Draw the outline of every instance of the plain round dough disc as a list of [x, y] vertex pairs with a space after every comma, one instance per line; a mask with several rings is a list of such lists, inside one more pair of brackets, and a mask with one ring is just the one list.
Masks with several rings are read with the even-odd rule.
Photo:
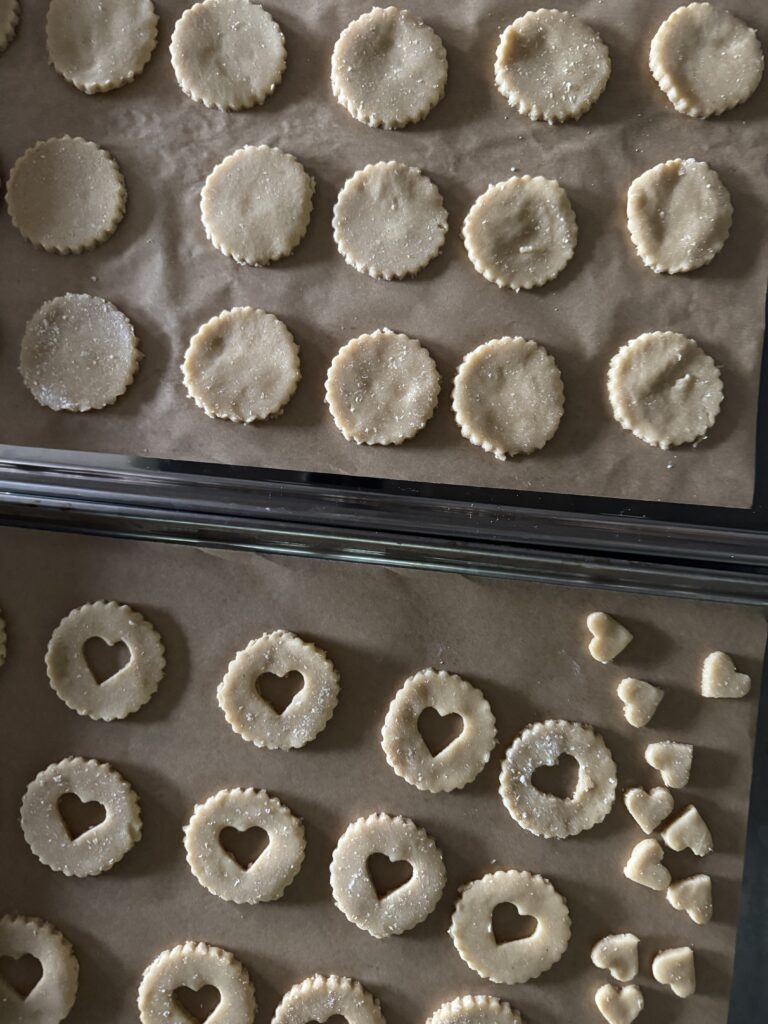
[[14, 38], [19, 18], [19, 5], [18, 0], [0, 0], [0, 53], [7, 47]]

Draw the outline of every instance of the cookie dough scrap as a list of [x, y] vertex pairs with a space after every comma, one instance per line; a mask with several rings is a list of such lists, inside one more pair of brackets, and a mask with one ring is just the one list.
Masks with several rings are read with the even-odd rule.
[[691, 771], [693, 758], [693, 745], [672, 741], [661, 741], [647, 745], [645, 753], [645, 759], [648, 764], [660, 772], [664, 785], [673, 789], [685, 787], [688, 783]]
[[644, 1007], [644, 998], [639, 987], [635, 984], [619, 987], [607, 984], [598, 989], [595, 994], [595, 1003], [601, 1014], [609, 1024], [631, 1024], [638, 1016]]
[[113, 157], [95, 143], [82, 138], [65, 135], [36, 143], [16, 160], [7, 181], [6, 201], [11, 221], [25, 239], [48, 252], [63, 254], [77, 253], [94, 248], [113, 234], [124, 215], [127, 195], [123, 175]]
[[47, 922], [37, 918], [7, 915], [0, 919], [0, 956], [16, 959], [31, 955], [39, 962], [42, 972], [33, 989], [24, 997], [0, 975], [0, 1016], [10, 1024], [38, 1024], [58, 1024], [67, 1017], [76, 999], [79, 977], [79, 965], [71, 944], [60, 932]]
[[677, 111], [692, 117], [704, 118], [720, 114], [746, 101], [756, 89], [762, 77], [764, 66], [763, 52], [755, 30], [727, 11], [707, 3], [693, 3], [675, 9], [661, 25], [652, 40], [649, 59], [650, 70], [660, 87]]
[[378, 1000], [365, 990], [360, 983], [352, 979], [335, 975], [327, 976], [316, 974], [295, 985], [285, 994], [275, 1010], [272, 1024], [309, 1024], [313, 1022], [324, 1022], [337, 1015], [342, 1017], [350, 1024], [385, 1024]]
[[622, 982], [628, 982], [635, 978], [639, 970], [639, 958], [638, 954], [639, 938], [630, 932], [605, 936], [594, 945], [591, 951], [591, 961], [598, 969], [607, 969], [615, 980]]
[[301, 377], [299, 350], [291, 333], [283, 322], [270, 313], [249, 307], [236, 307], [213, 317], [199, 328], [191, 340], [182, 365], [184, 381], [188, 394], [208, 416], [247, 424], [278, 416], [295, 392]]
[[640, 787], [635, 787], [626, 791], [624, 795], [624, 802], [627, 810], [645, 834], [649, 835], [653, 833], [663, 821], [669, 817], [674, 809], [674, 799], [669, 790], [663, 787], [655, 787], [648, 792]]
[[699, 874], [674, 882], [667, 889], [666, 898], [672, 907], [678, 910], [686, 912], [693, 922], [700, 925], [708, 923], [712, 919], [713, 909], [712, 884], [710, 876], [705, 874]]
[[633, 640], [633, 636], [629, 630], [614, 618], [603, 612], [593, 612], [588, 615], [586, 621], [587, 627], [592, 637], [588, 649], [591, 656], [602, 664], [607, 664], [613, 661], [627, 646]]
[[2, 53], [14, 38], [19, 18], [19, 0], [0, 0], [0, 53]]
[[695, 966], [694, 953], [692, 947], [679, 947], [658, 951], [652, 962], [652, 972], [654, 979], [661, 984], [669, 986], [675, 995], [681, 998], [687, 998], [694, 994], [696, 989]]
[[443, 1004], [427, 1019], [426, 1024], [523, 1024], [521, 1014], [506, 1002], [490, 996], [463, 995]]
[[713, 851], [713, 841], [711, 833], [700, 813], [693, 805], [688, 805], [672, 823], [667, 826], [661, 834], [661, 838], [670, 849], [679, 852], [685, 849], [689, 849], [697, 856], [702, 857]]
[[663, 698], [664, 692], [661, 688], [642, 680], [628, 677], [620, 681], [617, 689], [617, 693], [623, 705], [624, 716], [628, 723], [636, 728], [644, 727], [650, 722]]
[[664, 851], [656, 839], [647, 839], [641, 841], [634, 847], [624, 868], [624, 875], [632, 881], [656, 891], [663, 891], [667, 889], [671, 881], [671, 874], [662, 862]]
[[704, 697], [719, 699], [727, 698], [734, 699], [742, 698], [750, 692], [751, 686], [751, 677], [747, 674], [738, 672], [734, 663], [729, 655], [721, 651], [711, 652], [705, 659], [702, 667], [701, 684], [701, 692]]

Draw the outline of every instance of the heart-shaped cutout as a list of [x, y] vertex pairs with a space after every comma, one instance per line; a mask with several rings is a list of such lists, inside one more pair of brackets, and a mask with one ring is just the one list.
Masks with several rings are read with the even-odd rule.
[[713, 911], [712, 886], [710, 875], [698, 874], [672, 883], [667, 890], [666, 897], [668, 901], [675, 909], [686, 912], [693, 922], [697, 924], [706, 924], [711, 920]]
[[201, 1024], [207, 1020], [216, 1009], [222, 999], [219, 990], [211, 985], [204, 985], [199, 989], [195, 990], [186, 986], [181, 986], [173, 991], [173, 999], [184, 1012], [193, 1020]]
[[670, 791], [663, 787], [654, 787], [649, 792], [640, 787], [635, 787], [624, 793], [624, 802], [628, 811], [643, 831], [648, 835], [654, 832], [657, 828], [674, 810], [674, 799]]
[[100, 685], [108, 681], [130, 662], [131, 654], [127, 645], [121, 640], [113, 644], [98, 636], [94, 636], [86, 640], [82, 647], [83, 656], [96, 683]]
[[62, 794], [57, 803], [58, 810], [70, 839], [74, 841], [101, 823], [106, 818], [106, 809], [102, 804], [96, 801], [83, 802], [75, 793], [70, 792]]
[[587, 627], [592, 636], [589, 646], [589, 653], [596, 660], [604, 664], [611, 662], [620, 654], [633, 639], [633, 635], [620, 622], [603, 612], [593, 612], [587, 618]]
[[431, 755], [436, 757], [459, 737], [464, 729], [464, 723], [462, 717], [456, 713], [442, 714], [436, 709], [430, 706], [424, 709], [419, 716], [417, 722], [417, 728]]
[[562, 754], [554, 765], [542, 765], [536, 768], [531, 777], [531, 784], [541, 792], [562, 799], [572, 798], [578, 783], [579, 767], [577, 760], [568, 754]]
[[671, 881], [671, 875], [667, 868], [662, 863], [664, 851], [656, 839], [646, 839], [637, 844], [633, 849], [624, 868], [624, 875], [631, 880], [656, 891], [663, 891], [668, 887]]
[[18, 957], [7, 955], [0, 956], [0, 976], [13, 991], [22, 999], [26, 999], [36, 986], [43, 974], [42, 965], [38, 959], [30, 954], [23, 954]]
[[662, 741], [647, 745], [645, 753], [645, 759], [647, 763], [660, 772], [665, 786], [672, 788], [681, 788], [687, 785], [690, 777], [693, 755], [693, 745], [670, 741]]
[[618, 988], [606, 983], [595, 993], [595, 1002], [599, 1011], [609, 1024], [631, 1024], [638, 1017], [644, 1006], [644, 999], [641, 991], [637, 985], [630, 985]]
[[734, 699], [744, 697], [749, 693], [751, 686], [751, 679], [749, 675], [737, 671], [734, 663], [730, 656], [720, 650], [710, 654], [705, 658], [702, 669], [701, 690], [703, 696], [710, 698], [730, 698]]
[[[349, 1024], [346, 1018], [340, 1014], [334, 1014], [321, 1023], [324, 1024]], [[316, 1020], [308, 1021], [307, 1024], [322, 1024]]]
[[305, 684], [303, 676], [297, 671], [292, 671], [282, 676], [269, 672], [259, 675], [254, 684], [257, 691], [263, 700], [274, 710], [276, 714], [281, 715], [290, 705], [295, 697], [303, 688]]
[[534, 934], [538, 926], [537, 918], [526, 915], [522, 915], [514, 904], [507, 902], [502, 902], [495, 906], [492, 913], [491, 924], [493, 936], [497, 946], [527, 938]]
[[655, 980], [661, 984], [669, 986], [676, 995], [681, 998], [687, 998], [695, 992], [696, 985], [694, 955], [692, 947], [685, 947], [672, 948], [658, 952], [652, 962], [652, 973]]
[[629, 724], [636, 728], [644, 727], [650, 722], [663, 698], [665, 692], [659, 687], [639, 679], [628, 677], [620, 681], [617, 689], [617, 693], [624, 706], [623, 711], [625, 718]]
[[378, 852], [370, 855], [367, 860], [366, 867], [371, 881], [379, 899], [383, 898], [399, 889], [413, 877], [413, 867], [408, 861], [402, 860], [394, 861], [386, 855]]
[[693, 805], [689, 805], [682, 812], [661, 834], [662, 839], [667, 846], [674, 851], [679, 852], [685, 849], [689, 849], [697, 856], [701, 857], [711, 852], [713, 848], [713, 841], [711, 833], [700, 813]]
[[258, 860], [268, 847], [270, 841], [268, 833], [262, 828], [255, 826], [242, 831], [236, 828], [228, 826], [219, 832], [219, 842], [222, 848], [243, 870], [247, 870]]
[[639, 958], [638, 954], [639, 938], [631, 933], [620, 933], [606, 936], [597, 942], [591, 952], [591, 958], [594, 965], [600, 969], [607, 969], [615, 980], [622, 982], [629, 982], [637, 975], [639, 968]]

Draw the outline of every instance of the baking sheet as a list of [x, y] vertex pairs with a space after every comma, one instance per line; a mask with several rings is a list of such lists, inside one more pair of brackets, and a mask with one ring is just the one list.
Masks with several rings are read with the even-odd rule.
[[[676, 5], [674, 0], [646, 0], [642, 3], [564, 0], [559, 6], [577, 12], [598, 29], [611, 50], [614, 72], [604, 95], [580, 123], [552, 127], [515, 115], [493, 84], [493, 55], [500, 30], [530, 5], [519, 1], [477, 0], [443, 4], [414, 0], [407, 5], [436, 28], [449, 50], [449, 82], [446, 97], [423, 123], [394, 133], [370, 129], [356, 122], [331, 96], [328, 67], [333, 43], [346, 24], [371, 6], [360, 0], [268, 0], [286, 35], [289, 65], [283, 83], [261, 109], [229, 114], [205, 109], [181, 94], [171, 69], [167, 46], [175, 19], [187, 5], [183, 0], [155, 0], [162, 21], [158, 48], [144, 73], [132, 86], [101, 96], [82, 96], [46, 65], [42, 10], [26, 2], [17, 38], [0, 59], [0, 170], [5, 176], [19, 153], [39, 139], [68, 132], [95, 140], [114, 153], [125, 173], [129, 194], [128, 214], [112, 239], [89, 254], [62, 257], [35, 250], [0, 215], [0, 442], [421, 481], [748, 507], [753, 495], [757, 398], [768, 262], [766, 199], [768, 195], [767, 82], [746, 105], [705, 123], [674, 113], [646, 68], [648, 45], [657, 26]], [[68, 290], [93, 292], [111, 299], [132, 318], [146, 357], [134, 386], [109, 410], [88, 414], [55, 413], [37, 406], [16, 371], [23, 325], [44, 300]], [[539, 454], [502, 463], [461, 438], [449, 405], [453, 375], [464, 354], [488, 338], [517, 333], [544, 343], [562, 368], [567, 410], [557, 436]], [[179, 368], [189, 337], [210, 317], [239, 303], [263, 307], [285, 320], [300, 345], [304, 378], [283, 417], [249, 427], [208, 419], [186, 395]], [[699, 445], [665, 453], [646, 446], [613, 422], [603, 385], [609, 359], [622, 343], [643, 331], [671, 328], [692, 335], [722, 366], [726, 399], [712, 434]], [[334, 247], [330, 223], [334, 199], [347, 177], [370, 161], [398, 159], [423, 169], [443, 192], [450, 217], [450, 234], [443, 254], [413, 281], [377, 282], [348, 268]], [[235, 148], [262, 142], [294, 152], [318, 182], [310, 232], [293, 256], [266, 269], [239, 267], [208, 244], [199, 217], [199, 190], [212, 167]], [[437, 414], [418, 437], [397, 448], [356, 447], [338, 433], [323, 403], [325, 370], [347, 339], [382, 326], [412, 334], [431, 349], [444, 380]], [[557, 177], [569, 193], [580, 225], [576, 257], [555, 282], [526, 294], [497, 289], [473, 271], [460, 240], [460, 224], [476, 195], [514, 171]], [[719, 171], [735, 202], [734, 227], [725, 249], [709, 267], [688, 275], [658, 276], [643, 267], [628, 238], [624, 210], [626, 188], [637, 173], [675, 156], [705, 158]], [[768, 43], [768, 11], [759, 0], [732, 0], [728, 6], [755, 25]]]
[[[724, 648], [757, 681], [765, 642], [765, 613], [753, 610], [414, 571], [7, 530], [0, 531], [0, 604], [8, 621], [9, 655], [1, 674], [3, 767], [0, 857], [0, 910], [48, 917], [70, 937], [81, 959], [81, 988], [72, 1023], [135, 1022], [135, 991], [142, 969], [160, 949], [190, 938], [230, 948], [248, 966], [257, 987], [260, 1022], [267, 1022], [284, 990], [313, 972], [347, 974], [379, 996], [388, 1024], [419, 1024], [444, 1000], [466, 993], [488, 993], [510, 1000], [532, 1024], [587, 1024], [598, 1019], [592, 993], [609, 978], [591, 966], [587, 951], [601, 935], [627, 929], [641, 936], [641, 977], [648, 1020], [696, 1024], [725, 1024], [739, 896], [757, 694], [740, 701], [706, 701], [696, 693], [701, 660], [711, 649]], [[675, 800], [695, 802], [712, 829], [716, 851], [701, 862], [691, 855], [666, 853], [665, 860], [676, 879], [702, 869], [714, 877], [715, 919], [699, 928], [657, 894], [625, 880], [621, 871], [632, 845], [644, 837], [620, 804], [597, 828], [565, 841], [537, 839], [514, 824], [496, 794], [500, 757], [526, 723], [557, 716], [591, 723], [604, 737], [619, 766], [619, 789], [659, 782], [641, 754], [649, 741], [677, 737], [695, 744], [692, 783]], [[110, 761], [134, 784], [143, 805], [144, 838], [113, 870], [93, 879], [68, 879], [41, 865], [27, 848], [16, 821], [25, 785], [47, 764], [74, 753]], [[157, 694], [141, 711], [120, 723], [95, 723], [68, 710], [47, 685], [42, 656], [52, 629], [71, 608], [99, 598], [131, 603], [157, 625], [167, 646], [168, 670]], [[308, 857], [297, 879], [279, 902], [243, 908], [214, 898], [195, 881], [185, 862], [181, 833], [194, 805], [222, 787], [263, 786], [306, 821]], [[332, 903], [327, 871], [333, 846], [349, 821], [378, 810], [410, 816], [433, 835], [445, 857], [449, 881], [435, 913], [404, 936], [377, 941], [348, 922]], [[282, 626], [325, 648], [341, 672], [341, 700], [329, 725], [316, 741], [297, 752], [264, 752], [246, 743], [227, 726], [214, 693], [231, 657], [253, 637]], [[393, 694], [406, 676], [427, 665], [458, 672], [482, 688], [497, 718], [499, 744], [482, 776], [461, 792], [437, 795], [421, 793], [393, 774], [379, 746], [381, 724]], [[548, 876], [569, 903], [574, 934], [563, 960], [536, 981], [513, 987], [483, 982], [458, 957], [446, 932], [459, 885], [499, 868], [527, 869]], [[650, 960], [657, 949], [687, 943], [695, 945], [699, 992], [683, 1002], [650, 980]], [[584, 615], [598, 608], [618, 615], [636, 635], [616, 666], [600, 666], [586, 654]], [[614, 690], [625, 673], [664, 686], [665, 698], [650, 728], [635, 731], [625, 723]]]

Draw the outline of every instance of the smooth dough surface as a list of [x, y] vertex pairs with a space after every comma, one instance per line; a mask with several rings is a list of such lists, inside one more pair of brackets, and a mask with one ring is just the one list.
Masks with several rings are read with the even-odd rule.
[[598, 969], [607, 969], [613, 978], [621, 982], [631, 981], [637, 974], [639, 970], [639, 958], [638, 954], [639, 938], [632, 933], [621, 933], [608, 935], [599, 940], [593, 947], [590, 955], [592, 962]]
[[623, 870], [625, 877], [647, 888], [661, 892], [667, 889], [671, 881], [671, 875], [668, 869], [663, 865], [663, 849], [657, 840], [651, 838], [640, 841], [633, 848]]
[[674, 809], [674, 798], [669, 790], [663, 787], [654, 787], [649, 792], [640, 787], [632, 787], [624, 793], [624, 802], [628, 812], [646, 835], [651, 835], [671, 814]]
[[0, 957], [19, 959], [27, 955], [34, 956], [41, 968], [41, 975], [32, 990], [24, 998], [0, 975], [0, 1019], [7, 1024], [57, 1024], [66, 1018], [75, 1002], [79, 977], [79, 965], [71, 944], [60, 932], [47, 922], [37, 918], [7, 915], [0, 919]]
[[665, 786], [672, 788], [683, 788], [688, 784], [692, 766], [694, 749], [692, 745], [674, 741], [659, 741], [648, 745], [644, 755], [647, 763], [660, 772]]
[[610, 1024], [631, 1024], [639, 1015], [644, 1007], [644, 999], [641, 989], [635, 984], [618, 987], [608, 984], [604, 984], [595, 992], [595, 1003], [603, 1018]]
[[19, 18], [19, 0], [0, 0], [0, 52], [1, 54], [14, 38]]
[[703, 663], [701, 678], [701, 692], [704, 697], [718, 699], [728, 698], [737, 699], [744, 697], [751, 691], [751, 677], [745, 673], [738, 672], [732, 658], [723, 651], [715, 651], [706, 656]]
[[673, 851], [678, 852], [689, 848], [697, 857], [702, 857], [713, 851], [713, 839], [710, 831], [699, 811], [695, 806], [689, 804], [661, 833], [661, 837], [664, 843]]
[[522, 1024], [521, 1014], [506, 1002], [491, 996], [463, 995], [443, 1004], [428, 1017], [426, 1024]]
[[360, 983], [352, 979], [335, 975], [327, 976], [316, 974], [295, 985], [283, 996], [274, 1013], [271, 1024], [310, 1024], [314, 1022], [322, 1024], [337, 1015], [343, 1017], [348, 1024], [384, 1024], [384, 1019], [377, 999], [365, 990]]
[[636, 728], [644, 727], [650, 722], [663, 698], [664, 692], [661, 688], [645, 681], [630, 677], [623, 678], [617, 688], [617, 694], [622, 702], [624, 716], [628, 723]]
[[586, 620], [586, 624], [591, 637], [588, 647], [591, 657], [602, 664], [609, 664], [626, 648], [633, 638], [631, 632], [621, 623], [613, 617], [602, 611], [589, 613]]
[[666, 899], [675, 909], [686, 912], [692, 921], [699, 925], [706, 924], [711, 920], [713, 912], [712, 883], [709, 875], [699, 874], [672, 883], [668, 888], [666, 894]]
[[694, 994], [696, 989], [695, 966], [694, 951], [690, 946], [666, 949], [658, 952], [652, 962], [652, 972], [654, 979], [661, 984], [669, 986], [678, 998], [687, 998]]

